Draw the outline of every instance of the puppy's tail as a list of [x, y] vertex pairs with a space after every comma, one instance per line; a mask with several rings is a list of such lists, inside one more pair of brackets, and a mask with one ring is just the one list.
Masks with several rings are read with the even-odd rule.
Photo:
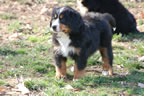
[[104, 13], [103, 15], [103, 19], [107, 21], [111, 26], [113, 28], [117, 27], [116, 26], [116, 22], [114, 18], [111, 14], [107, 13]]

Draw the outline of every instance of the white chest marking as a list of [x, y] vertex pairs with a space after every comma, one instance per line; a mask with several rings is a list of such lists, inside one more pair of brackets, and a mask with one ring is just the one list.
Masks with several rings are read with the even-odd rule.
[[62, 55], [66, 57], [68, 56], [70, 52], [74, 53], [75, 52], [75, 48], [71, 46], [68, 45], [71, 43], [71, 40], [70, 40], [68, 35], [62, 32], [59, 32], [57, 36], [58, 36], [57, 39], [59, 41], [61, 48]]

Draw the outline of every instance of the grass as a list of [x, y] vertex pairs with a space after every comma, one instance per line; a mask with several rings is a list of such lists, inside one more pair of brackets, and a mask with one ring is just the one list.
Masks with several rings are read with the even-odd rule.
[[[51, 32], [49, 27], [41, 26], [40, 25], [34, 26], [30, 23], [32, 29], [24, 29], [25, 24], [21, 21], [16, 18], [16, 19], [11, 22], [7, 27], [9, 33], [15, 32], [19, 32], [23, 34], [27, 39], [16, 41], [18, 40], [0, 43], [0, 86], [7, 86], [8, 82], [5, 81], [7, 80], [11, 81], [11, 78], [15, 78], [15, 75], [21, 75], [25, 78], [30, 78], [30, 80], [24, 82], [27, 88], [32, 92], [37, 92], [42, 94], [39, 96], [98, 96], [120, 96], [124, 95], [131, 96], [144, 96], [144, 89], [139, 87], [137, 83], [144, 83], [144, 62], [137, 60], [144, 55], [144, 35], [140, 34], [130, 34], [127, 36], [122, 36], [121, 34], [113, 36], [113, 44], [114, 62], [113, 66], [115, 77], [110, 77], [101, 75], [101, 67], [102, 63], [100, 59], [100, 55], [98, 51], [90, 57], [88, 61], [87, 67], [87, 71], [86, 76], [82, 78], [77, 81], [72, 81], [73, 76], [73, 72], [67, 70], [68, 80], [60, 79], [55, 79], [55, 70], [53, 58], [53, 47], [51, 41], [52, 32]], [[67, 2], [63, 3], [63, 0], [57, 0], [61, 4], [67, 4], [73, 6], [75, 1], [68, 0]], [[66, 85], [71, 85], [74, 89], [78, 89], [81, 91], [72, 91], [65, 88]], [[71, 67], [75, 63], [70, 58], [67, 63], [67, 67]], [[42, 0], [38, 0], [36, 2], [40, 1]], [[142, 24], [141, 22], [140, 20], [140, 24]], [[10, 20], [12, 19], [7, 18]], [[6, 20], [8, 19], [3, 19]]]
[[40, 80], [30, 80], [23, 83], [25, 84], [25, 85], [28, 89], [33, 90], [39, 91], [49, 86], [46, 84], [49, 82], [45, 82]]
[[123, 5], [127, 8], [136, 8], [137, 7], [135, 2], [122, 2]]
[[144, 20], [142, 19], [141, 18], [138, 22], [138, 25], [143, 25], [144, 24]]
[[7, 30], [8, 29], [9, 31], [18, 32], [22, 32], [22, 22], [21, 21], [17, 21], [17, 20], [13, 22], [8, 26]]
[[0, 86], [2, 86], [6, 85], [6, 82], [0, 79]]
[[14, 14], [6, 13], [2, 13], [4, 14], [0, 14], [0, 19], [4, 19], [7, 20], [9, 19], [9, 20], [13, 19], [17, 19], [17, 18]]
[[77, 1], [75, 0], [55, 0], [62, 5], [65, 5], [72, 6], [72, 7], [76, 5], [74, 3]]
[[[5, 3], [7, 3], [11, 1], [20, 3], [21, 4], [25, 4], [29, 2], [29, 0], [5, 0]], [[46, 0], [33, 0], [34, 3], [38, 4], [42, 4], [46, 3]]]
[[[14, 41], [9, 45], [1, 45], [0, 50], [0, 65], [1, 63], [0, 69], [6, 69], [6, 71], [1, 74], [0, 72], [0, 79], [4, 79], [12, 77], [16, 75], [17, 74], [22, 75], [25, 77], [29, 77], [34, 78], [32, 77], [36, 78], [25, 82], [26, 87], [30, 89], [32, 91], [36, 90], [39, 91], [44, 90], [44, 93], [48, 95], [61, 96], [65, 96], [69, 95], [74, 96], [95, 96], [96, 93], [99, 96], [116, 96], [121, 94], [136, 95], [144, 95], [144, 89], [140, 88], [137, 84], [140, 83], [144, 83], [144, 75], [143, 77], [144, 71], [144, 62], [141, 62], [137, 61], [137, 56], [142, 56], [144, 55], [143, 42], [143, 36], [138, 35], [134, 34], [130, 34], [130, 35], [122, 37], [121, 35], [114, 35], [113, 38], [114, 43], [113, 46], [115, 56], [114, 59], [114, 71], [117, 75], [114, 77], [110, 77], [102, 76], [101, 74], [97, 75], [96, 76], [94, 72], [92, 73], [89, 72], [85, 77], [77, 81], [71, 81], [73, 76], [72, 72], [68, 72], [68, 75], [69, 81], [62, 80], [64, 79], [59, 80], [54, 77], [55, 75], [55, 69], [53, 65], [53, 62], [52, 47], [50, 43], [43, 43], [50, 39], [48, 39], [40, 40], [41, 36], [39, 36], [40, 38], [38, 39], [36, 38], [37, 41], [35, 42], [34, 43], [32, 39], [27, 39], [24, 41]], [[89, 58], [88, 63], [88, 67], [91, 66], [101, 66], [102, 62], [100, 61], [99, 60], [100, 55], [97, 51], [93, 56]], [[77, 89], [77, 88], [81, 90], [80, 92], [73, 92], [69, 90], [64, 88], [67, 85], [71, 85], [72, 87]], [[120, 45], [123, 43], [128, 43], [130, 48], [130, 46], [133, 46], [134, 48], [130, 50], [126, 47], [128, 46]], [[122, 72], [119, 70], [123, 70], [123, 72], [127, 72], [129, 73], [125, 76], [118, 75]], [[74, 62], [71, 60], [68, 61], [68, 66], [71, 66]], [[116, 66], [117, 66], [120, 65], [124, 67], [117, 70]], [[48, 38], [50, 34], [44, 34], [44, 36], [48, 36]], [[0, 84], [6, 84], [2, 81], [0, 81]], [[137, 39], [137, 40], [138, 41], [134, 42], [131, 40], [134, 40]], [[12, 45], [17, 47], [12, 49]], [[42, 42], [38, 42], [39, 40]]]

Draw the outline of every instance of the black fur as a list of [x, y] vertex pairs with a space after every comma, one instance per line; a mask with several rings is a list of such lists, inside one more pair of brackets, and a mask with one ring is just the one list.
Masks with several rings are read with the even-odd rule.
[[112, 32], [114, 33], [114, 30], [113, 29], [116, 28], [116, 23], [114, 18], [111, 14], [107, 13], [103, 13], [93, 12], [89, 12], [84, 16], [85, 20], [88, 16], [89, 19], [89, 16], [95, 16], [91, 18], [93, 18], [101, 20], [103, 20], [108, 23], [111, 27], [112, 28]]
[[123, 35], [126, 34], [133, 33], [137, 33], [139, 32], [136, 27], [137, 25], [136, 26], [136, 21], [134, 17], [121, 3], [117, 0], [82, 0], [82, 4], [86, 7], [87, 7], [89, 12], [93, 12], [108, 13], [113, 14], [111, 15], [115, 18], [116, 22], [116, 29], [115, 33], [122, 33]]
[[[77, 53], [69, 52], [69, 56], [73, 58], [71, 59], [74, 59], [77, 65], [78, 69], [79, 70], [83, 70], [86, 66], [87, 61], [89, 56], [90, 56], [97, 50], [101, 48], [105, 48], [107, 49], [107, 53], [110, 65], [111, 67], [112, 65], [113, 58], [112, 45], [111, 41], [112, 39], [112, 32], [111, 27], [107, 21], [102, 19], [99, 17], [94, 13], [88, 13], [86, 16], [82, 17], [81, 16], [78, 12], [71, 8], [67, 6], [65, 7], [61, 7], [55, 8], [53, 9], [51, 22], [52, 24], [54, 14], [60, 14], [62, 13], [64, 15], [63, 20], [60, 20], [60, 23], [63, 24], [67, 25], [71, 30], [71, 32], [67, 33], [71, 41], [72, 42], [68, 45], [78, 49], [79, 47], [80, 51], [77, 55]], [[61, 67], [60, 59], [65, 59], [65, 61], [67, 57], [63, 56], [61, 52], [54, 52], [56, 64], [57, 66]], [[53, 40], [54, 46], [56, 46], [60, 48], [59, 46], [61, 46], [58, 40], [57, 39], [57, 33], [59, 32], [55, 32], [54, 34], [53, 32]], [[59, 9], [62, 9], [60, 8], [65, 8], [63, 11], [63, 12], [59, 13]], [[51, 23], [50, 25], [52, 25]]]

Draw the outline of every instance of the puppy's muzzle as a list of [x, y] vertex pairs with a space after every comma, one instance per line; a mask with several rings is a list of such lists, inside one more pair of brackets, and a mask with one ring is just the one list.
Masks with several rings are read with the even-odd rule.
[[56, 28], [57, 30], [57, 26], [55, 25], [53, 25], [52, 28], [54, 31], [57, 31]]

